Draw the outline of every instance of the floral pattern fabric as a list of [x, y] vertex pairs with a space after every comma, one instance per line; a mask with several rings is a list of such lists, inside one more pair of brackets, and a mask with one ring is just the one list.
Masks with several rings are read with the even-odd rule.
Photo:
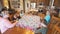
[[18, 25], [20, 25], [20, 27], [25, 28], [32, 30], [41, 26], [40, 17], [35, 15], [24, 15], [19, 21]]

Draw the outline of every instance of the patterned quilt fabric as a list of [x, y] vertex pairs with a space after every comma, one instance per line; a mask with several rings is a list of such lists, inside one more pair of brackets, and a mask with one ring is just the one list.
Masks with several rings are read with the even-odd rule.
[[18, 25], [23, 28], [27, 28], [28, 29], [33, 30], [41, 26], [42, 26], [40, 21], [40, 17], [35, 15], [24, 15], [19, 21]]

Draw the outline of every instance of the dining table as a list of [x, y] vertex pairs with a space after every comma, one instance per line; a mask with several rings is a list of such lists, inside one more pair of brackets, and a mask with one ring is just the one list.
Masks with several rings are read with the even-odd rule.
[[17, 26], [14, 27], [9, 29], [4, 33], [2, 34], [34, 34], [34, 32], [30, 30], [24, 29], [26, 28], [16, 27]]

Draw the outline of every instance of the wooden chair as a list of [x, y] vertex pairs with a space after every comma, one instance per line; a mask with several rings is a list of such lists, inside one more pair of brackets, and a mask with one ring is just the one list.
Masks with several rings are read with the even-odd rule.
[[52, 31], [52, 34], [60, 34], [60, 22], [58, 23], [54, 26], [54, 27]]
[[47, 34], [52, 34], [52, 31], [53, 33], [55, 28], [56, 30], [55, 26], [60, 20], [59, 18], [52, 16], [50, 23], [48, 26], [48, 30]]
[[38, 13], [38, 17], [39, 15], [43, 20], [45, 16], [45, 14], [39, 13]]

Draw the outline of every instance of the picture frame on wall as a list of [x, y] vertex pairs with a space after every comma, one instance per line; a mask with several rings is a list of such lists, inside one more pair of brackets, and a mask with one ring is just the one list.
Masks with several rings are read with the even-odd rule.
[[31, 3], [31, 8], [36, 8], [36, 3]]
[[20, 8], [20, 0], [10, 0], [11, 9], [12, 8], [16, 9]]

